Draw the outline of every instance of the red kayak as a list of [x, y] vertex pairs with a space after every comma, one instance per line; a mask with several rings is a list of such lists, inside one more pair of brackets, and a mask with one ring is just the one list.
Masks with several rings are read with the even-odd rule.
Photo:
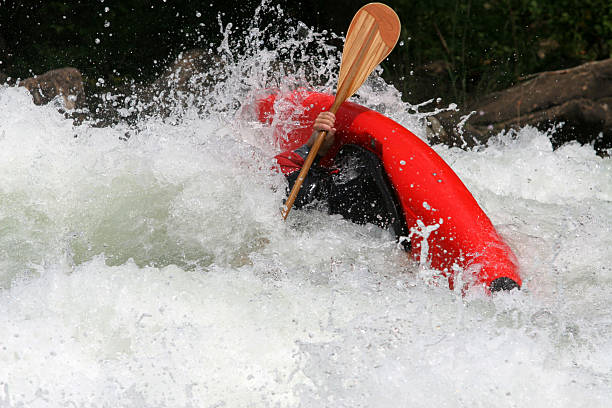
[[[510, 248], [499, 235], [489, 219], [460, 179], [435, 151], [407, 129], [379, 113], [355, 103], [345, 102], [336, 114], [336, 137], [334, 145], [320, 163], [325, 166], [332, 166], [334, 157], [343, 145], [351, 144], [360, 146], [376, 154], [381, 161], [402, 210], [411, 243], [411, 254], [416, 260], [441, 272], [448, 279], [451, 290], [458, 277], [456, 273], [461, 273], [461, 282], [466, 285], [483, 285], [490, 291], [516, 288], [522, 285], [516, 258]], [[255, 104], [259, 120], [264, 123], [272, 124], [276, 112], [275, 138], [283, 150], [296, 149], [306, 142], [312, 133], [312, 124], [320, 111], [329, 109], [335, 97], [327, 94], [301, 91], [297, 91], [285, 96], [271, 95], [257, 100]]]

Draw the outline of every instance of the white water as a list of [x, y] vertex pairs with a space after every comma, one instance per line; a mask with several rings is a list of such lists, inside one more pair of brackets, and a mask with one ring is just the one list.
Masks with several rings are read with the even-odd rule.
[[[122, 125], [111, 128], [75, 127], [51, 106], [35, 107], [24, 88], [0, 88], [0, 407], [325, 407], [609, 407], [612, 403], [612, 219], [612, 159], [598, 157], [590, 147], [571, 144], [553, 151], [547, 135], [530, 128], [504, 136], [474, 151], [434, 147], [465, 182], [520, 259], [524, 280], [524, 290], [489, 297], [475, 290], [465, 296], [431, 284], [433, 271], [419, 269], [398, 249], [389, 234], [371, 226], [358, 226], [323, 213], [294, 211], [286, 224], [278, 217], [285, 179], [271, 171], [275, 151], [269, 142], [271, 130], [249, 121], [232, 107], [236, 100], [253, 94], [258, 87], [286, 80], [279, 73], [266, 77], [269, 50], [259, 49], [231, 59], [233, 72], [218, 83], [205, 112], [182, 111], [180, 120], [142, 119], [135, 130]], [[379, 109], [425, 138], [423, 126], [394, 90], [373, 79], [361, 90], [359, 101]], [[286, 81], [304, 82], [299, 71]], [[133, 135], [127, 142], [118, 139], [127, 132]], [[290, 34], [288, 44], [301, 52]]]

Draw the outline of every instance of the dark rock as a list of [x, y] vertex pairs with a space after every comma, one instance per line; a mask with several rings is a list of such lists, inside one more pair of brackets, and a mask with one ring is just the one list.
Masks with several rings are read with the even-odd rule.
[[465, 147], [484, 142], [492, 135], [504, 130], [531, 125], [543, 130], [551, 127], [554, 122], [565, 124], [553, 134], [553, 144], [558, 145], [571, 140], [576, 140], [582, 143], [594, 143], [596, 149], [604, 149], [612, 147], [612, 59], [591, 62], [574, 68], [537, 74], [525, 81], [511, 88], [491, 94], [459, 111], [453, 112], [445, 112], [436, 116], [443, 130], [434, 131], [435, 135], [434, 141]]
[[175, 107], [184, 105], [188, 103], [197, 106], [217, 80], [213, 73], [218, 72], [222, 62], [218, 56], [212, 55], [201, 49], [194, 49], [180, 53], [174, 63], [169, 67], [149, 86], [139, 93], [138, 97], [144, 114], [159, 114], [167, 117]]
[[185, 106], [204, 106], [206, 97], [216, 80], [211, 73], [220, 65], [219, 58], [199, 49], [193, 49], [179, 54], [177, 58], [155, 81], [142, 87], [133, 85], [115, 89], [112, 97], [108, 98], [103, 94], [93, 96], [98, 97], [95, 103], [95, 113], [96, 126], [102, 127], [125, 121], [135, 125], [141, 117], [158, 116], [162, 118], [179, 117]]
[[201, 79], [196, 77], [207, 73], [210, 69], [212, 65], [219, 62], [217, 57], [212, 56], [200, 49], [195, 49], [180, 53], [174, 63], [152, 84], [153, 88], [160, 89], [166, 89], [171, 88], [178, 91], [187, 92], [196, 92], [200, 90]]
[[603, 110], [604, 110], [605, 114], [604, 132], [608, 134], [612, 133], [612, 96], [603, 98], [598, 101]]
[[58, 96], [62, 96], [64, 100], [66, 108], [70, 110], [83, 107], [85, 104], [85, 94], [82, 76], [80, 72], [74, 68], [67, 67], [50, 71], [40, 75], [20, 81], [18, 86], [22, 86], [29, 90], [33, 98], [34, 103], [38, 105], [46, 104]]

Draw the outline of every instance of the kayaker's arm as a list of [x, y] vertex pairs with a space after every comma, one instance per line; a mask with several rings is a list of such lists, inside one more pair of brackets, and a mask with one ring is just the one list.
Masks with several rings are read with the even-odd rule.
[[310, 149], [313, 145], [320, 131], [327, 131], [324, 141], [317, 153], [319, 156], [325, 156], [333, 144], [335, 137], [334, 137], [336, 130], [334, 126], [335, 124], [335, 116], [332, 112], [324, 111], [317, 116], [313, 125], [313, 132], [309, 140], [307, 141], [306, 146]]
[[318, 153], [318, 157], [322, 157], [328, 152], [334, 141], [334, 137], [336, 130], [334, 127], [335, 121], [335, 114], [325, 111], [319, 114], [315, 120], [313, 127], [313, 132], [309, 140], [303, 145], [296, 150], [283, 152], [275, 157], [281, 168], [281, 173], [288, 174], [301, 169], [317, 136], [320, 131], [328, 131], [325, 139]]

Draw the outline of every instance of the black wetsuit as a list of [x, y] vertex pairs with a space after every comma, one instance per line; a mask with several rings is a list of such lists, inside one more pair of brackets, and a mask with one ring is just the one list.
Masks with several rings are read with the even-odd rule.
[[[304, 181], [294, 204], [294, 208], [302, 208], [311, 206], [325, 209], [332, 214], [340, 214], [345, 218], [359, 224], [371, 223], [386, 229], [390, 227], [398, 239], [408, 235], [404, 217], [394, 190], [388, 180], [387, 176], [379, 159], [375, 154], [359, 146], [349, 144], [342, 147], [334, 159], [334, 167], [330, 168], [319, 166], [316, 160]], [[286, 175], [291, 190], [298, 176], [299, 171], [294, 171]], [[308, 147], [304, 145], [293, 152], [303, 159], [308, 155]]]

